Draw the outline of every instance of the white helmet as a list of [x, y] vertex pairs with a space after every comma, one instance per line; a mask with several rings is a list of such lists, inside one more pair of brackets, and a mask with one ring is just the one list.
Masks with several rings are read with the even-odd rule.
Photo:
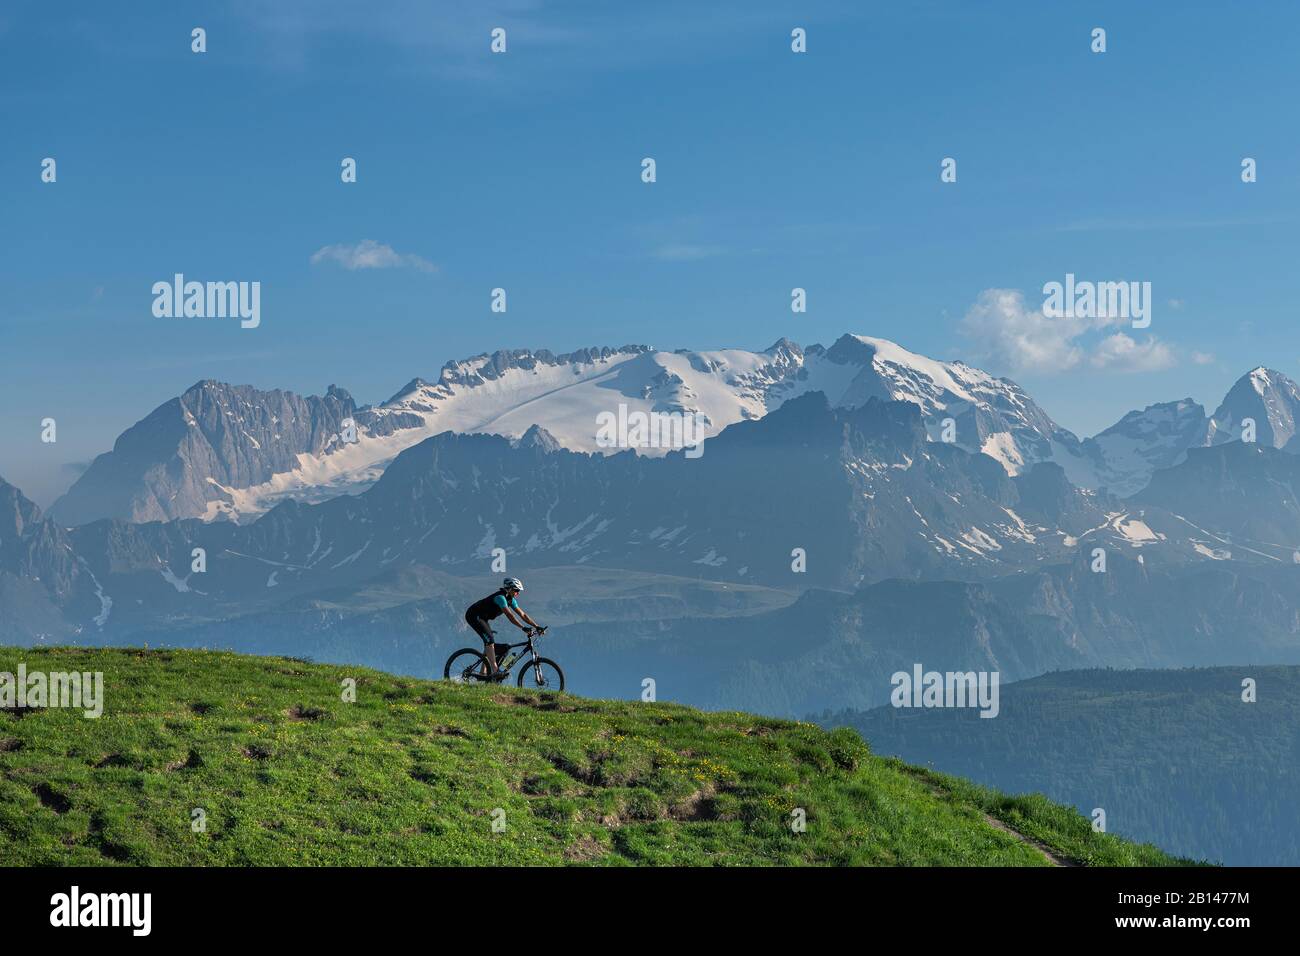
[[503, 588], [515, 590], [521, 593], [524, 589], [523, 583], [518, 578], [508, 577], [503, 582]]

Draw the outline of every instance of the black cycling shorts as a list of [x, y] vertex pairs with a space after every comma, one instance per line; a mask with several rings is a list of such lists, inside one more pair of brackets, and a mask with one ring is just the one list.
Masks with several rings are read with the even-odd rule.
[[485, 645], [494, 642], [494, 633], [486, 621], [482, 619], [467, 613], [465, 617], [466, 622], [471, 629], [480, 636]]

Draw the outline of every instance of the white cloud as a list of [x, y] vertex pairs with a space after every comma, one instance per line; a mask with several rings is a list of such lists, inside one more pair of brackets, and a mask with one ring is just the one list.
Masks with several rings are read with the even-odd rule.
[[1194, 364], [1201, 365], [1207, 365], [1212, 363], [1216, 360], [1214, 354], [1198, 351], [1193, 351], [1190, 357]]
[[1096, 342], [1096, 334], [1128, 320], [1116, 317], [1046, 316], [1038, 303], [1032, 307], [1026, 304], [1023, 291], [1011, 289], [985, 289], [978, 297], [959, 324], [959, 331], [972, 341], [979, 361], [994, 369], [1015, 374], [1046, 374], [1068, 370], [1085, 363], [1097, 368], [1121, 371], [1152, 370], [1176, 365], [1176, 357], [1172, 347], [1152, 336], [1140, 343], [1122, 332], [1117, 332]]
[[1145, 341], [1139, 342], [1124, 333], [1115, 333], [1102, 340], [1089, 360], [1094, 367], [1122, 371], [1155, 371], [1169, 368], [1176, 364], [1177, 360], [1171, 348], [1151, 335]]
[[423, 272], [437, 272], [437, 265], [417, 255], [397, 253], [391, 246], [369, 239], [365, 239], [355, 244], [337, 244], [325, 246], [313, 253], [310, 260], [313, 265], [332, 260], [349, 270], [397, 268], [413, 268]]
[[987, 289], [982, 292], [960, 323], [960, 331], [975, 342], [982, 351], [981, 360], [1016, 373], [1057, 371], [1072, 368], [1083, 359], [1083, 351], [1074, 341], [1087, 329], [1087, 320], [1075, 318], [1048, 318], [1039, 307], [1027, 307], [1022, 291], [1007, 289]]

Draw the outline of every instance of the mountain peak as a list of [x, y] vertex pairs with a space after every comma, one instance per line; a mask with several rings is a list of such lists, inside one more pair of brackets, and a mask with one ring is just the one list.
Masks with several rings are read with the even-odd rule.
[[65, 525], [82, 525], [106, 517], [136, 522], [161, 521], [193, 516], [216, 517], [231, 505], [231, 489], [241, 490], [267, 483], [276, 475], [288, 473], [300, 464], [300, 455], [322, 456], [338, 443], [342, 420], [356, 412], [350, 394], [334, 385], [325, 396], [302, 396], [278, 389], [268, 390], [205, 379], [160, 406], [117, 438], [113, 451], [98, 456], [51, 509], [51, 517]]
[[1261, 365], [1253, 369], [1243, 377], [1258, 394], [1263, 395], [1270, 389], [1278, 387], [1284, 388], [1289, 385], [1294, 387], [1295, 383], [1287, 376], [1280, 372]]
[[1240, 377], [1234, 384], [1233, 388], [1249, 388], [1261, 394], [1270, 389], [1280, 388], [1285, 389], [1297, 387], [1295, 381], [1284, 373], [1264, 365], [1260, 365], [1251, 369]]
[[765, 354], [774, 355], [781, 353], [789, 353], [801, 357], [803, 356], [803, 349], [794, 341], [786, 337], [781, 337], [765, 350]]
[[34, 503], [25, 497], [20, 490], [0, 477], [0, 549], [14, 538], [21, 538], [27, 529], [41, 520], [41, 509]]
[[1197, 427], [1202, 427], [1205, 420], [1204, 408], [1190, 397], [1181, 400], [1151, 404], [1142, 409], [1128, 412], [1118, 422], [1098, 434], [1098, 438], [1117, 433], [1134, 434], [1147, 433], [1162, 429], [1166, 429], [1173, 423], [1189, 421], [1195, 423]]
[[1279, 449], [1296, 450], [1292, 445], [1300, 445], [1297, 435], [1297, 419], [1300, 415], [1300, 385], [1282, 372], [1260, 365], [1240, 377], [1229, 391], [1213, 416], [1207, 429], [1206, 444], [1217, 444], [1241, 439], [1245, 419], [1254, 420], [1257, 441]]
[[391, 405], [399, 402], [414, 393], [424, 388], [432, 387], [430, 383], [420, 377], [414, 378], [401, 388], [383, 403], [383, 405]]
[[873, 361], [876, 351], [875, 344], [884, 340], [877, 340], [849, 333], [844, 333], [827, 349], [826, 354], [827, 359], [838, 364], [848, 364], [852, 363], [869, 364]]
[[561, 449], [562, 445], [550, 432], [540, 425], [534, 424], [514, 443], [517, 448], [534, 448], [548, 454]]

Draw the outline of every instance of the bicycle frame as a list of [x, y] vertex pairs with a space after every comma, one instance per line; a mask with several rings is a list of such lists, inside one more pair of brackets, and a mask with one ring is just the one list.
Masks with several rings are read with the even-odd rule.
[[[537, 651], [532, 636], [523, 641], [516, 644], [504, 644], [507, 656], [513, 649], [526, 646], [531, 657], [529, 663], [533, 662], [540, 656]], [[522, 653], [518, 659], [510, 664], [511, 669], [523, 660], [524, 656]], [[498, 660], [498, 668], [501, 662]]]
[[[533, 666], [540, 657], [535, 646], [535, 638], [542, 635], [533, 634], [529, 636], [523, 641], [516, 643], [508, 643], [502, 644], [494, 640], [495, 645], [504, 647], [506, 657], [514, 648], [527, 647], [529, 658], [525, 666]], [[524, 661], [525, 654], [521, 654], [510, 666], [505, 672], [511, 673], [514, 667]], [[501, 660], [498, 660], [497, 665], [501, 667]], [[486, 660], [483, 668], [486, 672]]]

